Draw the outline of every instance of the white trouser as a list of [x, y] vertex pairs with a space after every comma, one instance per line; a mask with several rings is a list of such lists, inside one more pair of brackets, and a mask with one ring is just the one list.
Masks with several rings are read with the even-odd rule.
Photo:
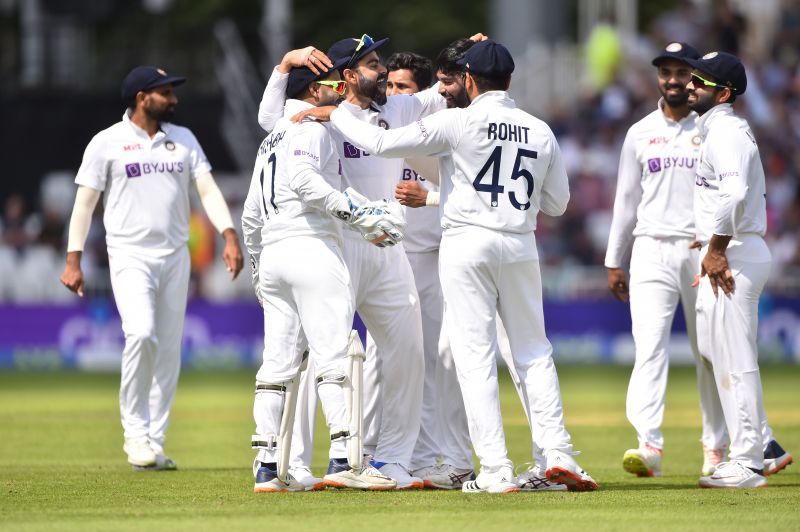
[[175, 395], [180, 368], [181, 342], [186, 308], [190, 265], [188, 247], [182, 247], [166, 257], [156, 258], [109, 250], [110, 277], [125, 339], [121, 368], [120, 409], [125, 439], [148, 437], [157, 451], [163, 451], [171, 406]]
[[635, 362], [628, 388], [626, 407], [627, 418], [636, 430], [640, 446], [649, 445], [662, 450], [664, 443], [662, 426], [669, 364], [668, 347], [673, 319], [679, 299], [682, 303], [689, 339], [696, 363], [697, 385], [699, 391], [702, 422], [701, 442], [708, 448], [721, 448], [728, 443], [724, 418], [711, 367], [698, 356], [695, 311], [696, 289], [692, 285], [697, 269], [699, 251], [689, 248], [692, 238], [656, 238], [639, 235], [634, 242], [630, 270], [630, 310], [635, 351]]
[[421, 305], [425, 367], [422, 413], [419, 436], [417, 440], [411, 464], [412, 470], [437, 464], [440, 458], [446, 463], [462, 469], [473, 468], [473, 462], [466, 415], [449, 343], [445, 335], [441, 335], [443, 311], [443, 300], [438, 270], [439, 252], [435, 251], [419, 253], [406, 252], [413, 273]]
[[379, 248], [366, 242], [358, 232], [344, 231], [344, 258], [349, 270], [355, 294], [355, 307], [375, 342], [377, 352], [367, 350], [364, 366], [365, 451], [370, 452], [374, 446], [373, 458], [376, 462], [397, 463], [409, 468], [419, 430], [423, 390], [424, 366], [420, 307], [412, 270], [402, 245], [385, 248]]
[[526, 392], [533, 433], [545, 451], [555, 449], [572, 452], [570, 437], [565, 429], [558, 380], [552, 358], [552, 347], [545, 335], [542, 305], [542, 291], [538, 257], [533, 233], [523, 234], [502, 233], [477, 227], [465, 227], [445, 231], [440, 248], [440, 274], [445, 302], [444, 325], [449, 337], [467, 414], [471, 439], [483, 470], [488, 472], [513, 464], [508, 460], [500, 408], [496, 361], [497, 339], [495, 317], [498, 312], [507, 330], [515, 370]]
[[[264, 343], [263, 362], [256, 376], [257, 383], [279, 384], [287, 382], [296, 376], [302, 361], [302, 354], [307, 345], [317, 375], [344, 375], [346, 355], [353, 316], [353, 304], [350, 278], [338, 245], [332, 241], [310, 237], [293, 237], [265, 246], [261, 253], [259, 274], [261, 292], [264, 302]], [[257, 434], [265, 437], [278, 436], [284, 399], [280, 393], [256, 393], [254, 412]], [[332, 433], [348, 428], [342, 384], [321, 385], [319, 390], [327, 423]], [[341, 440], [331, 444], [331, 455], [346, 457], [345, 442]], [[274, 450], [261, 449], [257, 458], [263, 462], [272, 462], [275, 458]]]
[[[701, 277], [696, 306], [699, 353], [711, 361], [730, 439], [729, 459], [750, 468], [763, 469], [764, 441], [769, 431], [764, 410], [756, 341], [758, 321], [758, 302], [769, 275], [771, 256], [764, 240], [759, 235], [743, 235], [740, 239], [732, 240], [726, 253], [729, 266], [734, 276], [735, 286], [734, 293], [726, 296], [719, 288], [718, 297], [714, 297], [708, 276]], [[701, 258], [708, 249], [704, 248], [701, 253]]]

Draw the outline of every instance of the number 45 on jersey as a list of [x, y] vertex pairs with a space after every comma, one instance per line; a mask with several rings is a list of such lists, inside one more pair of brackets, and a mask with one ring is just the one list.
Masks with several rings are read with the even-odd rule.
[[[490, 193], [490, 205], [498, 208], [499, 195], [504, 193], [505, 187], [499, 183], [502, 152], [502, 146], [496, 146], [474, 180], [473, 185], [476, 191]], [[525, 168], [523, 158], [537, 159], [537, 151], [518, 148], [510, 180], [516, 180], [521, 177], [525, 179], [527, 196], [524, 203], [520, 201], [514, 191], [509, 193], [508, 197], [513, 207], [519, 210], [527, 210], [532, 206], [530, 201], [534, 188], [534, 178], [530, 171]], [[491, 168], [491, 181], [488, 183], [483, 180]]]

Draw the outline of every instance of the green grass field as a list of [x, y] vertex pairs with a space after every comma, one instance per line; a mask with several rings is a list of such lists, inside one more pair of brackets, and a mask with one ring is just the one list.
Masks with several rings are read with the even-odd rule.
[[[325, 530], [498, 530], [542, 528], [548, 530], [730, 530], [800, 530], [800, 462], [771, 478], [769, 488], [758, 490], [702, 490], [696, 487], [701, 463], [698, 401], [691, 368], [674, 369], [670, 377], [665, 424], [666, 445], [663, 478], [638, 480], [621, 470], [622, 452], [636, 443], [623, 411], [629, 368], [584, 366], [559, 369], [567, 423], [577, 449], [582, 451], [579, 461], [598, 481], [602, 490], [591, 493], [523, 493], [503, 495], [467, 495], [457, 492], [368, 493], [337, 491], [294, 494], [253, 494], [250, 447], [253, 373], [185, 373], [181, 378], [169, 434], [168, 451], [181, 467], [178, 472], [133, 473], [125, 462], [118, 412], [116, 375], [64, 373], [46, 374], [0, 373], [0, 530]], [[800, 367], [765, 367], [762, 372], [768, 416], [781, 444], [800, 455]], [[530, 461], [530, 441], [526, 422], [509, 380], [503, 381], [503, 402], [508, 444], [514, 463]], [[318, 439], [314, 470], [321, 474], [327, 462], [324, 437]]]

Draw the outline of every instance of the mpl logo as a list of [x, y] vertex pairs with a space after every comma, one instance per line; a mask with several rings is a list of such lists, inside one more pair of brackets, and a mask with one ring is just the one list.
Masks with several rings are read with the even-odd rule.
[[133, 178], [140, 177], [142, 174], [141, 167], [140, 163], [131, 163], [125, 165], [126, 174], [128, 178]]
[[647, 161], [649, 171], [652, 173], [661, 172], [662, 168], [661, 158], [652, 158]]

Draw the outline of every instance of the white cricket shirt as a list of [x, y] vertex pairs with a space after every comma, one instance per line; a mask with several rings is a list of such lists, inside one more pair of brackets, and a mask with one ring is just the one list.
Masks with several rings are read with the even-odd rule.
[[664, 102], [662, 98], [657, 109], [630, 127], [625, 138], [620, 157], [614, 209], [604, 266], [611, 268], [622, 267], [623, 258], [634, 237], [647, 236], [656, 238], [673, 237], [695, 238], [693, 204], [694, 184], [701, 139], [696, 124], [697, 114], [693, 112], [683, 119], [677, 122], [667, 117], [663, 111]]
[[536, 226], [536, 217], [539, 211], [549, 215], [563, 214], [569, 199], [568, 180], [556, 139], [547, 124], [519, 109], [505, 91], [489, 91], [479, 96], [466, 109], [445, 109], [398, 130], [359, 127], [352, 114], [341, 108], [332, 113], [331, 119], [338, 130], [347, 131], [352, 140], [370, 153], [392, 157], [406, 157], [432, 155], [440, 157], [442, 225], [444, 231], [465, 226], [476, 226], [513, 233], [532, 232]]
[[264, 245], [295, 236], [311, 236], [341, 240], [341, 222], [328, 213], [325, 207], [333, 195], [340, 195], [341, 178], [338, 158], [326, 125], [308, 120], [298, 124], [293, 123], [288, 119], [299, 112], [313, 106], [305, 102], [291, 99], [285, 102], [284, 116], [277, 123], [271, 133], [263, 141], [258, 151], [248, 195], [245, 204], [242, 218], [246, 244], [251, 253], [259, 251]]
[[[442, 235], [442, 230], [440, 220], [439, 208], [434, 206], [425, 206], [416, 208], [405, 207], [405, 216], [407, 224], [403, 246], [407, 252], [420, 253], [434, 251], [439, 249]], [[406, 164], [404, 167], [402, 181], [406, 182], [414, 180], [425, 190], [438, 192], [439, 188]]]
[[703, 140], [697, 172], [694, 199], [694, 209], [697, 234], [697, 239], [706, 244], [713, 234], [737, 237], [748, 234], [764, 236], [767, 228], [765, 175], [756, 142], [747, 121], [735, 115], [731, 104], [719, 104], [698, 119], [698, 129]]
[[158, 257], [170, 254], [188, 242], [190, 208], [188, 190], [190, 180], [209, 172], [211, 168], [198, 141], [189, 129], [165, 122], [153, 138], [131, 121], [126, 110], [121, 121], [95, 135], [86, 148], [80, 168], [75, 179], [77, 184], [104, 192], [104, 223], [109, 253], [117, 250]]

